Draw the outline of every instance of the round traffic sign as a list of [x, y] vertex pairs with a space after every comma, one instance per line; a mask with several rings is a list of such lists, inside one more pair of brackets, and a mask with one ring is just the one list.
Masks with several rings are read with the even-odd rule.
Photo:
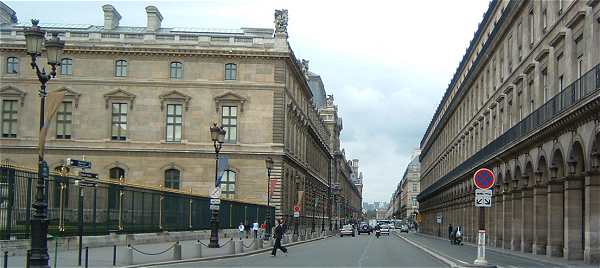
[[492, 188], [495, 182], [495, 176], [493, 172], [489, 169], [485, 168], [480, 168], [482, 169], [477, 170], [474, 175], [473, 177], [473, 181], [476, 187], [480, 189], [487, 189]]
[[293, 210], [293, 212], [300, 212], [300, 207], [298, 205], [294, 205]]

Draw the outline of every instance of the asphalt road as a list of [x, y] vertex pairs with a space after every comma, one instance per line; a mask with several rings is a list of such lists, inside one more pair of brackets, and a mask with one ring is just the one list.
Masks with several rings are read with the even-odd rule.
[[192, 263], [186, 263], [178, 265], [169, 265], [169, 267], [284, 267], [447, 267], [421, 250], [394, 236], [383, 236], [378, 239], [373, 235], [364, 234], [356, 237], [334, 237], [288, 248], [289, 253], [286, 257], [280, 250], [275, 257], [271, 257], [269, 252], [243, 257]]

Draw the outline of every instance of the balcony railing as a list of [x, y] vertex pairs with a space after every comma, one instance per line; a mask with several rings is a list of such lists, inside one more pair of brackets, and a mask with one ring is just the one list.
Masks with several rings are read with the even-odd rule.
[[572, 83], [525, 118], [455, 168], [424, 190], [417, 196], [420, 203], [457, 177], [473, 169], [479, 165], [486, 162], [493, 156], [497, 154], [534, 131], [538, 130], [544, 126], [549, 122], [561, 116], [564, 112], [589, 96], [600, 91], [600, 63], [578, 79]]

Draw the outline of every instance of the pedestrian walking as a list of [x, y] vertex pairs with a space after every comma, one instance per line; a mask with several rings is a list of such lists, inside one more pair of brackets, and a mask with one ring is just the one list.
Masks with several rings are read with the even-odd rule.
[[239, 232], [239, 239], [242, 240], [243, 238], [245, 227], [243, 223], [244, 222], [241, 222], [238, 228]]
[[256, 239], [258, 238], [258, 234], [259, 226], [258, 222], [255, 221], [253, 224], [252, 229], [254, 234], [254, 238]]
[[449, 224], [448, 231], [448, 237], [451, 241], [452, 239], [452, 235], [453, 229], [452, 224]]
[[277, 249], [279, 249], [282, 251], [287, 255], [288, 250], [284, 247], [281, 244], [281, 240], [283, 236], [285, 231], [284, 226], [281, 219], [278, 219], [276, 228], [275, 228], [273, 237], [275, 238], [275, 241], [271, 255], [274, 257], [276, 256]]

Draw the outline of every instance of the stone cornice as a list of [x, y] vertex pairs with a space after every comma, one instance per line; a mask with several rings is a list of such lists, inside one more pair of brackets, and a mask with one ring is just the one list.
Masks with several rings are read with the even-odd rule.
[[547, 48], [543, 48], [545, 49], [541, 49], [539, 53], [536, 55], [534, 59], [537, 61], [542, 61], [549, 53], [549, 49]]
[[578, 25], [585, 17], [585, 10], [579, 10], [581, 11], [577, 11], [575, 15], [566, 23], [566, 27], [570, 29], [571, 29]]
[[561, 31], [556, 34], [556, 36], [549, 42], [550, 46], [555, 47], [562, 41], [564, 40], [566, 35], [565, 31]]

